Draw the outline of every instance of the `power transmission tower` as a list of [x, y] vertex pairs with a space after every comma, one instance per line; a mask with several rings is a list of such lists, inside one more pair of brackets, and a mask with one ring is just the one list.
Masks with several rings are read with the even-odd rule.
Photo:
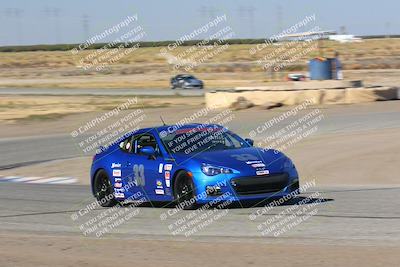
[[238, 15], [241, 20], [246, 21], [247, 21], [249, 30], [250, 31], [246, 31], [250, 34], [246, 37], [249, 38], [254, 38], [255, 34], [254, 16], [255, 8], [252, 6], [240, 6], [238, 9]]
[[278, 4], [277, 7], [277, 33], [279, 33], [283, 31], [283, 10], [281, 4]]
[[61, 9], [53, 7], [45, 7], [45, 9], [43, 11], [46, 17], [53, 19], [54, 31], [55, 42], [58, 43], [62, 43], [61, 30], [59, 18], [60, 18], [61, 10]]
[[16, 30], [16, 34], [17, 44], [21, 45], [23, 42], [24, 38], [23, 34], [22, 23], [21, 18], [24, 12], [24, 10], [20, 8], [6, 8], [4, 13], [6, 17], [8, 17], [12, 19], [15, 19]]
[[340, 34], [345, 35], [347, 34], [346, 26], [341, 26], [340, 29]]
[[82, 16], [82, 20], [83, 36], [83, 40], [85, 41], [89, 39], [89, 34], [90, 36], [89, 29], [89, 16], [87, 14], [83, 14]]
[[386, 34], [386, 38], [390, 38], [391, 34], [391, 29], [390, 31], [391, 25], [391, 23], [390, 22], [386, 22], [385, 25]]

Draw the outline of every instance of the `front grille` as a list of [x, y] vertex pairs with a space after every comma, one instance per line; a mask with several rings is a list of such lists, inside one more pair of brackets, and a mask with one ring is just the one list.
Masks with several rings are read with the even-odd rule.
[[283, 189], [288, 185], [289, 181], [289, 175], [286, 173], [281, 173], [277, 174], [274, 174], [259, 176], [243, 177], [231, 179], [231, 184], [237, 193], [241, 195], [259, 194], [275, 192], [281, 191]]

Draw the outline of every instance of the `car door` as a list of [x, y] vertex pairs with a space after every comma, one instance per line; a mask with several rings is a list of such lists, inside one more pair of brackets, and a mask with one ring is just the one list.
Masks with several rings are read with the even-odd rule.
[[[139, 185], [142, 193], [154, 200], [166, 200], [171, 193], [169, 179], [170, 181], [169, 171], [165, 172], [164, 167], [165, 169], [164, 159], [160, 151], [158, 143], [152, 133], [146, 133], [136, 136], [134, 141], [135, 151], [135, 162], [132, 162], [133, 174], [135, 180], [140, 182], [137, 184]], [[141, 153], [140, 149], [147, 146], [150, 146], [154, 148], [155, 154], [151, 156]]]
[[184, 86], [185, 81], [185, 77], [181, 77], [179, 78], [177, 84], [178, 82], [178, 87], [183, 88]]
[[138, 192], [141, 192], [141, 188], [137, 185], [137, 181], [135, 181], [135, 171], [134, 167], [135, 162], [138, 162], [137, 155], [135, 154], [134, 143], [134, 135], [122, 141], [119, 145], [120, 149], [119, 149], [117, 158], [119, 159], [118, 162], [112, 162], [112, 174], [114, 181], [114, 191], [116, 195], [126, 198], [131, 198], [133, 201], [132, 197]]

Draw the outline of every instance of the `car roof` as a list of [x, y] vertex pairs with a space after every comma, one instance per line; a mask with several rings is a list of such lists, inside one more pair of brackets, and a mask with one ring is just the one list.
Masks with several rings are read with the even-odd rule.
[[[153, 127], [143, 128], [133, 131], [129, 134], [128, 135], [131, 136], [135, 134], [141, 134], [150, 132], [155, 129], [159, 132], [167, 130], [171, 128], [172, 126], [172, 129], [182, 129], [195, 128], [199, 126], [199, 125], [203, 125], [205, 127], [215, 127], [224, 128], [223, 126], [216, 124], [212, 124], [194, 123], [190, 123], [192, 124], [174, 125], [165, 125], [157, 126]], [[127, 135], [126, 137], [124, 138], [128, 137]]]
[[162, 131], [167, 130], [172, 128], [172, 129], [176, 128], [177, 129], [182, 129], [195, 128], [199, 126], [199, 125], [203, 125], [205, 127], [218, 127], [223, 128], [223, 126], [216, 124], [212, 124], [194, 123], [189, 123], [191, 124], [175, 125], [165, 125], [157, 127], [155, 127], [159, 132]]
[[153, 127], [143, 128], [136, 130], [133, 131], [122, 136], [115, 140], [114, 145], [119, 145], [119, 143], [136, 134], [141, 134], [150, 133], [155, 129], [159, 132], [165, 131], [171, 128], [177, 130], [194, 128], [199, 127], [197, 126], [202, 125], [205, 127], [217, 127], [224, 128], [223, 126], [216, 124], [195, 123], [190, 123], [192, 124], [174, 125], [164, 125]]
[[181, 78], [190, 77], [194, 77], [194, 75], [188, 74], [178, 74], [180, 75], [176, 75], [176, 77], [183, 77]]

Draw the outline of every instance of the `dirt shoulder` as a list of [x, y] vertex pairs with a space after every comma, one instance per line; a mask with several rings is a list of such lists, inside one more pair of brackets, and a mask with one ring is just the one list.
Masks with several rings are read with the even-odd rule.
[[203, 105], [204, 101], [204, 97], [186, 97], [177, 96], [159, 97], [145, 96], [140, 97], [132, 96], [56, 96], [31, 95], [5, 95], [0, 97], [0, 123], [9, 124], [25, 124], [50, 121], [55, 121], [69, 115], [94, 112], [103, 113], [114, 109], [123, 105], [127, 105], [125, 110], [134, 109], [147, 109], [185, 106], [184, 107]]
[[400, 248], [387, 246], [370, 246], [307, 244], [299, 244], [289, 241], [278, 243], [271, 241], [265, 241], [268, 243], [234, 242], [227, 242], [221, 241], [217, 242], [161, 241], [114, 239], [93, 239], [76, 236], [51, 236], [20, 234], [0, 234], [2, 242], [0, 246], [0, 265], [4, 267], [25, 266], [114, 266], [119, 263], [127, 262], [140, 266], [172, 266], [176, 267], [185, 266], [273, 266], [339, 266], [397, 266]]

